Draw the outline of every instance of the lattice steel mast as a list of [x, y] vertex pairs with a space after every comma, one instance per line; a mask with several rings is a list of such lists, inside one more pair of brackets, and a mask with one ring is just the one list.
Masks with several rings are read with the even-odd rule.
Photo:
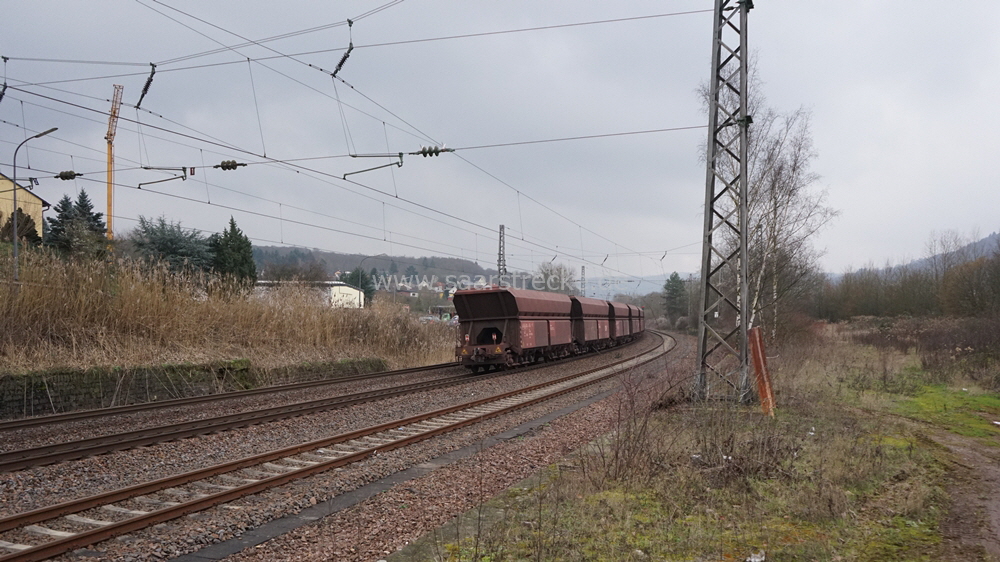
[[498, 259], [497, 264], [499, 280], [498, 283], [502, 286], [504, 282], [504, 278], [507, 276], [507, 272], [505, 256], [505, 226], [501, 224], [499, 227], [499, 238]]
[[753, 120], [748, 113], [748, 78], [747, 15], [753, 4], [752, 0], [716, 0], [715, 7], [710, 95], [704, 230], [696, 392], [702, 398], [725, 397], [745, 401], [753, 397], [749, 377], [748, 336], [749, 318], [747, 240], [748, 186], [747, 157], [748, 129]]

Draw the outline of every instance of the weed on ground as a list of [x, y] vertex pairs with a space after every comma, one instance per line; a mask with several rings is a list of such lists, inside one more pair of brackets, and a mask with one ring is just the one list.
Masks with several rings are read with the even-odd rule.
[[951, 506], [948, 489], [955, 456], [929, 436], [942, 428], [995, 445], [1000, 441], [1000, 397], [973, 386], [961, 387], [962, 381], [941, 382], [941, 374], [924, 370], [913, 346], [908, 349], [857, 343], [843, 327], [830, 327], [821, 342], [780, 350], [772, 365], [780, 410], [775, 418], [763, 417], [757, 408], [705, 403], [684, 403], [653, 410], [632, 398], [627, 385], [619, 397], [622, 413], [618, 431], [468, 514], [458, 526], [470, 532], [439, 535], [438, 560], [608, 560], [745, 560], [756, 554], [770, 560], [957, 560], [940, 530]]

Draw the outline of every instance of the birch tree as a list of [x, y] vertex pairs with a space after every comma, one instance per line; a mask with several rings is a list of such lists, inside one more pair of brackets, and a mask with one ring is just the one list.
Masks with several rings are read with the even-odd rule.
[[[784, 114], [767, 105], [755, 72], [751, 72], [749, 110], [753, 120], [748, 131], [748, 187], [748, 253], [750, 326], [760, 323], [767, 327], [772, 339], [776, 339], [786, 305], [796, 297], [805, 297], [818, 273], [817, 259], [821, 255], [811, 244], [814, 235], [839, 213], [827, 206], [826, 193], [814, 188], [820, 177], [810, 169], [816, 155], [810, 127], [810, 113], [802, 107]], [[723, 164], [732, 166], [731, 174], [738, 173], [736, 159], [726, 159]], [[728, 232], [730, 238], [724, 242], [735, 248], [739, 241]], [[739, 135], [739, 127], [726, 128], [725, 135]], [[710, 95], [706, 87], [701, 90], [707, 107]], [[719, 99], [730, 107], [736, 107], [736, 100]], [[732, 91], [721, 92], [721, 98], [732, 97]], [[733, 193], [727, 204], [738, 205]], [[737, 271], [728, 273], [735, 284]]]

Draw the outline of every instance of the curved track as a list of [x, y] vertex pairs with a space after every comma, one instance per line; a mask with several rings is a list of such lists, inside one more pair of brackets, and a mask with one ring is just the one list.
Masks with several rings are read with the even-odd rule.
[[[377, 452], [395, 449], [496, 416], [559, 396], [619, 375], [624, 371], [656, 360], [668, 353], [667, 336], [653, 333], [662, 340], [660, 345], [635, 357], [616, 361], [608, 365], [517, 390], [334, 436], [114, 491], [0, 519], [0, 532], [6, 540], [0, 540], [0, 546], [14, 553], [0, 557], [0, 562], [40, 560], [274, 487], [327, 470], [363, 460]], [[155, 509], [148, 511], [116, 504], [140, 500]], [[10, 540], [26, 537], [35, 539], [29, 544]], [[46, 537], [52, 540], [36, 545], [37, 540]], [[73, 531], [57, 530], [52, 527], [73, 528]], [[171, 499], [156, 499], [158, 492]]]

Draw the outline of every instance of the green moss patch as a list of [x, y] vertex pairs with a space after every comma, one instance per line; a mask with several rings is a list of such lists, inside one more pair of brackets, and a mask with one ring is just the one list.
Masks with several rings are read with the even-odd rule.
[[896, 412], [905, 416], [928, 422], [963, 436], [989, 439], [988, 443], [996, 445], [995, 437], [1000, 436], [1000, 425], [993, 422], [1000, 422], [1000, 395], [953, 388], [942, 385], [925, 386], [916, 396], [900, 399], [896, 406]]

